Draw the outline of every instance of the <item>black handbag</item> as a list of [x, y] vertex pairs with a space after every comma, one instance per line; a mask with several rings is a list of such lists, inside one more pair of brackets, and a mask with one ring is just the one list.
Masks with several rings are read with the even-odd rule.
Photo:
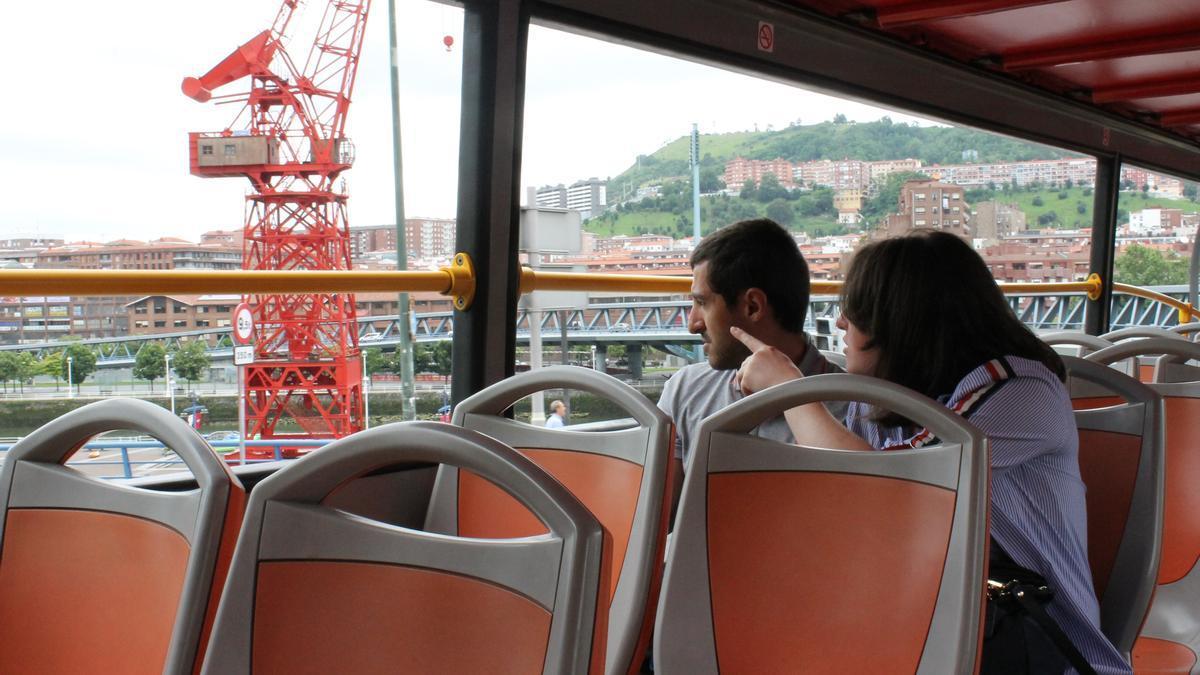
[[1040, 575], [1016, 564], [992, 541], [989, 569], [981, 675], [1061, 675], [1069, 664], [1080, 675], [1097, 675], [1094, 670], [1058, 624], [1045, 610], [1045, 605], [1054, 599], [1054, 591]]

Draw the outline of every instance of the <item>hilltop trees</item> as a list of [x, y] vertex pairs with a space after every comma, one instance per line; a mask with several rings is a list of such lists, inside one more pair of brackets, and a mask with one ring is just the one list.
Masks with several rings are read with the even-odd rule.
[[79, 385], [97, 369], [97, 355], [88, 347], [81, 344], [73, 344], [63, 349], [60, 374], [62, 379], [67, 379], [69, 374], [71, 385]]

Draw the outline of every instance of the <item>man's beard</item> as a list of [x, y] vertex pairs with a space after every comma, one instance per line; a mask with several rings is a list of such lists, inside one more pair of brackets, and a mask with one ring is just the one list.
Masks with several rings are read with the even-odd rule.
[[715, 349], [715, 343], [709, 342], [708, 362], [712, 368], [718, 370], [729, 370], [738, 369], [750, 354], [749, 349], [744, 344], [731, 338], [720, 351]]

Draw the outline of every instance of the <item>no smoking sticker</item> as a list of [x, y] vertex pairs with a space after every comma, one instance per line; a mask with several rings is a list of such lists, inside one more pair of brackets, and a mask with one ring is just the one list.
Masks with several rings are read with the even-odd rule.
[[757, 41], [758, 49], [764, 52], [773, 52], [775, 39], [774, 26], [770, 23], [760, 21], [758, 25]]

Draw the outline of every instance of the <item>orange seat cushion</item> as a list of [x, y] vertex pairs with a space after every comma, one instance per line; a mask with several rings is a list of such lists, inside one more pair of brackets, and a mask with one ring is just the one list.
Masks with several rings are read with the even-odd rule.
[[1132, 663], [1135, 675], [1189, 675], [1197, 660], [1196, 654], [1187, 646], [1166, 640], [1142, 637], [1137, 640], [1132, 651]]
[[[595, 516], [612, 539], [612, 552], [608, 604], [615, 592], [628, 546], [642, 482], [643, 468], [635, 463], [611, 457], [582, 452], [521, 448], [521, 452], [565, 486]], [[490, 538], [509, 538], [531, 536], [547, 532], [546, 527], [527, 509], [498, 487], [465, 470], [459, 470], [458, 535], [465, 537]]]
[[354, 673], [362, 675], [404, 673], [541, 673], [544, 665], [551, 621], [551, 613], [526, 597], [486, 581], [438, 571], [386, 564], [327, 561], [283, 561], [259, 563], [253, 629], [253, 671], [257, 674]]
[[1088, 556], [1096, 595], [1102, 601], [1125, 529], [1133, 494], [1141, 451], [1141, 436], [1104, 431], [1081, 429], [1079, 433], [1079, 464], [1082, 479], [1086, 486]]
[[710, 583], [716, 652], [721, 672], [838, 673], [884, 673], [915, 672], [925, 645], [947, 553], [955, 500], [954, 491], [913, 481], [850, 474], [782, 472], [718, 473], [709, 476], [707, 515]]
[[1163, 530], [1162, 536], [1163, 546], [1158, 583], [1165, 584], [1177, 581], [1189, 573], [1200, 558], [1200, 488], [1200, 430], [1200, 399], [1176, 397], [1165, 397], [1166, 436], [1166, 467]]
[[159, 523], [120, 514], [64, 509], [10, 509], [6, 516], [0, 572], [0, 673], [84, 673], [161, 674], [173, 632], [190, 549], [183, 535]]

